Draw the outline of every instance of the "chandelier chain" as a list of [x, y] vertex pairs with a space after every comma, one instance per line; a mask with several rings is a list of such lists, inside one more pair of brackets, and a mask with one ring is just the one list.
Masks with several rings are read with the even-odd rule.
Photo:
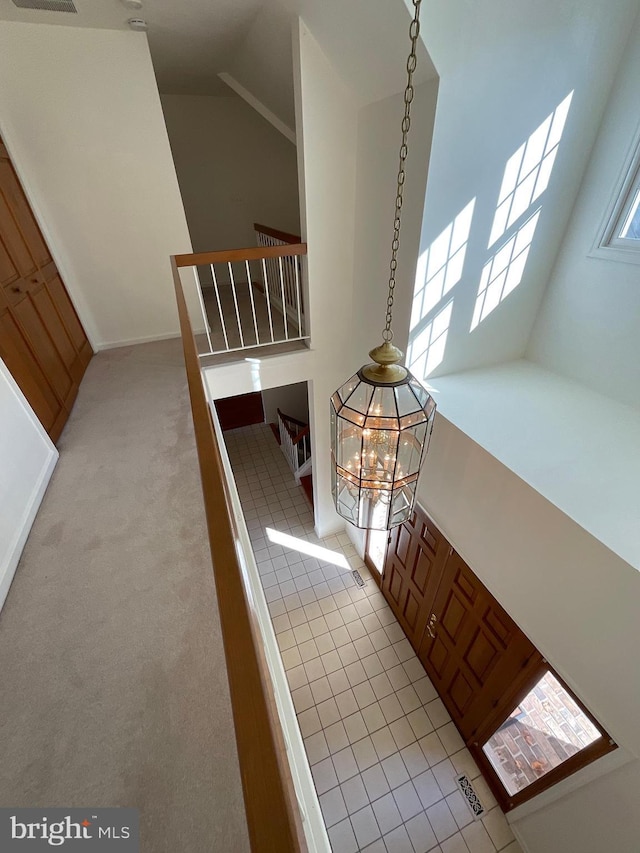
[[399, 154], [399, 163], [397, 179], [397, 188], [395, 204], [394, 229], [392, 245], [386, 314], [386, 323], [382, 335], [384, 342], [389, 342], [393, 339], [392, 324], [392, 314], [396, 281], [397, 259], [399, 245], [405, 176], [405, 163], [408, 151], [407, 140], [411, 122], [411, 105], [414, 97], [413, 76], [416, 68], [417, 60], [416, 50], [420, 31], [419, 13], [422, 0], [413, 0], [414, 16], [409, 29], [411, 48], [406, 64], [407, 76], [407, 82], [404, 93], [404, 114], [401, 125], [402, 133], [402, 139]]

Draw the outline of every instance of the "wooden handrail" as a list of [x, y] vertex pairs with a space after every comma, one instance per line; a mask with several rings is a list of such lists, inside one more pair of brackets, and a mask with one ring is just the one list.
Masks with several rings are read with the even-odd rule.
[[235, 546], [237, 532], [210, 409], [204, 390], [195, 340], [178, 271], [178, 258], [172, 256], [171, 261], [175, 287], [207, 523], [225, 655], [250, 844], [253, 853], [308, 853], [272, 683], [254, 604], [238, 562]]
[[[310, 434], [310, 429], [309, 425], [290, 416], [284, 413], [278, 408], [277, 413], [289, 435], [294, 446], [298, 444], [303, 438]], [[293, 429], [288, 425], [287, 420], [297, 426], [302, 428], [299, 432], [295, 433]]]
[[307, 426], [293, 438], [293, 444], [296, 445], [304, 438], [310, 434], [310, 428], [311, 427]]
[[287, 420], [296, 425], [302, 427], [308, 427], [308, 424], [297, 419], [284, 413], [278, 408], [277, 411], [278, 415], [284, 420]]
[[298, 243], [269, 247], [254, 247], [199, 253], [175, 255], [173, 259], [177, 267], [194, 266], [243, 261], [248, 260], [257, 260], [295, 255], [307, 255], [307, 243]]
[[291, 244], [298, 244], [302, 242], [300, 236], [291, 234], [258, 223], [254, 223], [254, 230], [267, 236]]

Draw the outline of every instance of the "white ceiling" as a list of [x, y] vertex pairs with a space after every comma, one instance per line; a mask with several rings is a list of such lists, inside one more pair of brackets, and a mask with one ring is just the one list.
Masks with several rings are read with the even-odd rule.
[[[404, 84], [409, 17], [404, 0], [143, 0], [143, 8], [139, 11], [128, 10], [120, 0], [74, 0], [78, 14], [17, 9], [10, 0], [0, 0], [0, 19], [71, 26], [118, 29], [127, 29], [128, 17], [142, 17], [147, 21], [149, 42], [160, 91], [177, 94], [232, 94], [217, 76], [218, 72], [232, 70], [235, 56], [249, 35], [256, 17], [268, 15], [272, 6], [277, 27], [289, 28], [294, 17], [301, 16], [321, 45], [341, 76], [354, 90], [361, 103], [368, 103], [399, 91]], [[433, 76], [435, 72], [425, 50], [420, 48], [418, 80]], [[290, 53], [281, 60], [289, 66], [279, 75], [292, 77]], [[269, 45], [265, 43], [262, 49], [268, 53]]]

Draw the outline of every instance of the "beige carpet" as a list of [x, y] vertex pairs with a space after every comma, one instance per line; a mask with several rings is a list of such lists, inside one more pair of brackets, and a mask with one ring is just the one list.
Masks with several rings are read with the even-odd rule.
[[116, 349], [96, 356], [88, 368], [75, 408], [59, 443], [61, 457], [30, 536], [0, 620], [0, 806], [132, 806], [140, 809], [143, 853], [232, 853], [249, 850], [218, 615], [209, 557], [185, 377], [179, 340]]

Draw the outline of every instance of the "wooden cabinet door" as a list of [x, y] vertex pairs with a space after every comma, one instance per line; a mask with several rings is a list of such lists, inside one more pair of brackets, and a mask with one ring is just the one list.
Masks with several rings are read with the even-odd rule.
[[419, 648], [426, 625], [450, 548], [449, 543], [421, 509], [417, 506], [410, 520], [392, 531], [381, 585], [382, 591], [415, 650]]
[[419, 649], [419, 657], [453, 719], [467, 743], [474, 741], [478, 733], [507, 711], [511, 698], [542, 660], [542, 656], [454, 550], [447, 560], [432, 610], [435, 619], [429, 622]]
[[0, 343], [0, 354], [53, 440], [58, 438], [74, 402], [82, 376], [93, 353], [11, 163], [6, 149], [0, 140]]

